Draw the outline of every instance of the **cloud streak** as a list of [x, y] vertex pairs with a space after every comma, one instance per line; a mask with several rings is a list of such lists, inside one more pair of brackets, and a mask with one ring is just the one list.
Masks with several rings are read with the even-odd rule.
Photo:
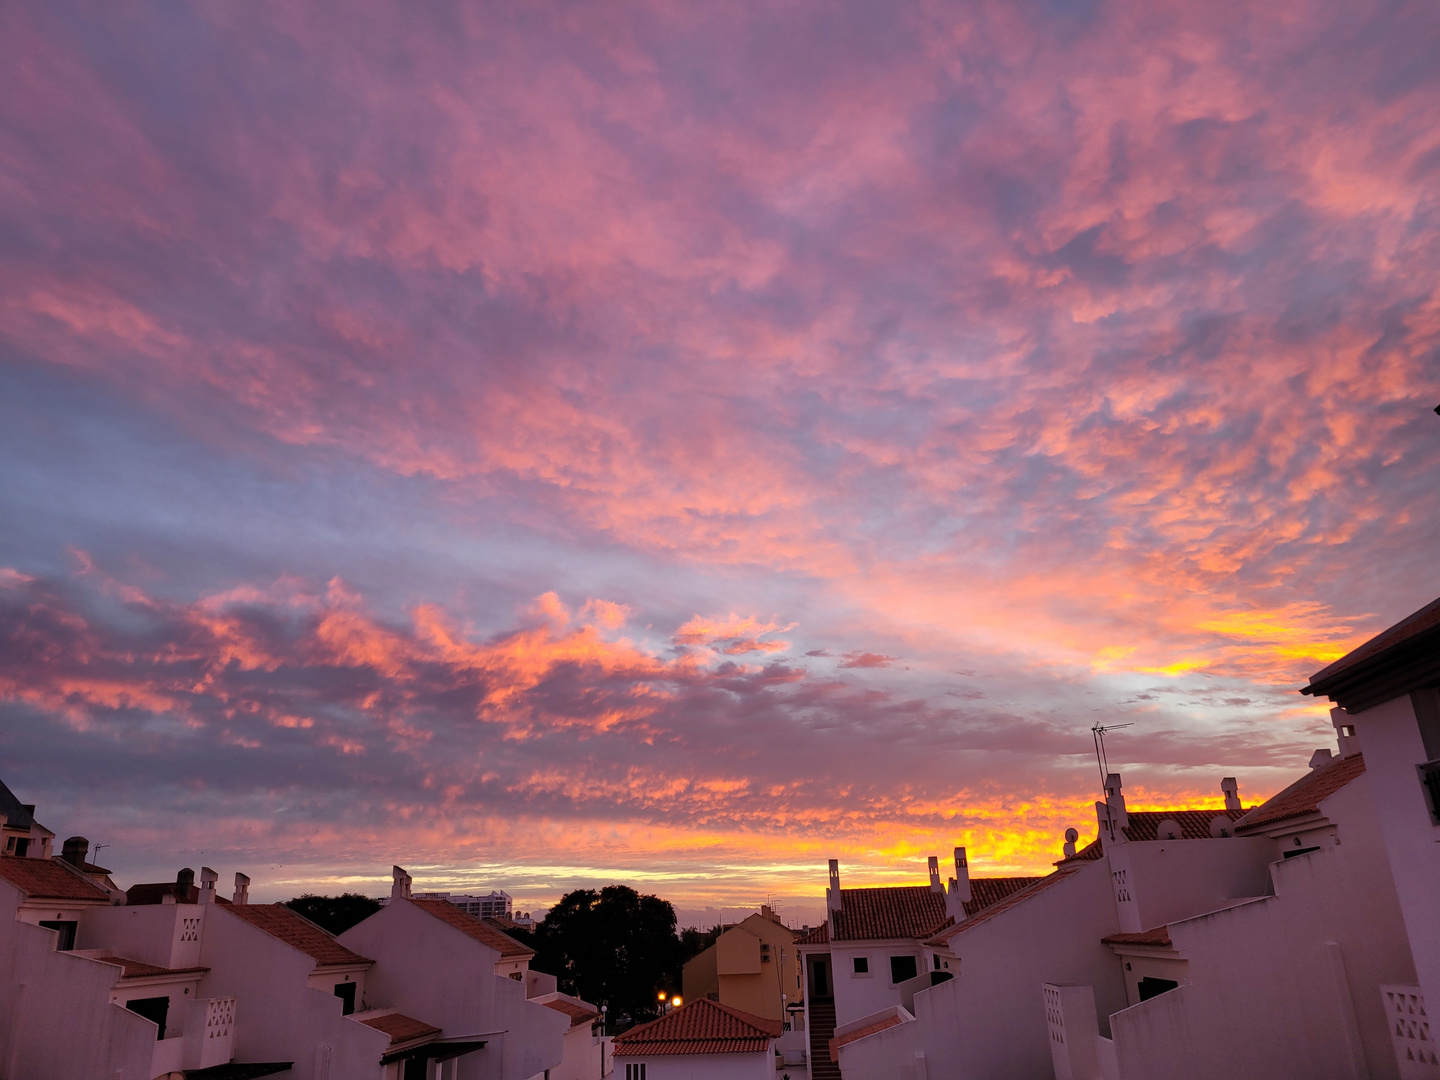
[[[578, 815], [616, 829], [674, 829], [624, 851], [674, 852], [712, 828], [731, 838], [795, 822], [854, 851], [898, 851], [948, 814], [1025, 794], [1078, 807], [1069, 764], [1041, 751], [1065, 713], [1154, 707], [1156, 738], [1134, 757], [1155, 792], [1193, 790], [1165, 764], [1229, 756], [1268, 770], [1278, 736], [1309, 738], [1318, 720], [1279, 696], [1309, 672], [1440, 591], [1424, 538], [1436, 532], [1440, 118], [1439, 18], [1431, 5], [1293, 0], [1275, 6], [1023, 3], [863, 5], [533, 7], [510, 13], [366, 4], [343, 19], [319, 6], [12, 8], [0, 14], [0, 375], [15, 404], [0, 445], [14, 468], [2, 489], [5, 636], [30, 659], [4, 685], [25, 741], [58, 730], [73, 749], [138, 739], [131, 775], [153, 784], [186, 761], [233, 753], [253, 808], [295, 807], [340, 834], [354, 822], [334, 809], [391, 765], [405, 804], [373, 813], [435, 822], [502, 805], [540, 825]], [[986, 833], [1011, 863], [1044, 861], [1022, 812]], [[72, 546], [107, 570], [71, 580], [59, 568]], [[791, 757], [752, 746], [775, 736]]]

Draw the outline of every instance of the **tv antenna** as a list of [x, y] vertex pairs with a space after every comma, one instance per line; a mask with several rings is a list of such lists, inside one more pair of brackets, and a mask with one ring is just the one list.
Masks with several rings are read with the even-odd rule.
[[1108, 764], [1108, 758], [1105, 750], [1104, 737], [1107, 732], [1129, 727], [1134, 725], [1130, 723], [1117, 724], [1106, 726], [1097, 723], [1091, 730], [1094, 742], [1101, 782], [1101, 793], [1105, 792], [1106, 781], [1109, 773]]

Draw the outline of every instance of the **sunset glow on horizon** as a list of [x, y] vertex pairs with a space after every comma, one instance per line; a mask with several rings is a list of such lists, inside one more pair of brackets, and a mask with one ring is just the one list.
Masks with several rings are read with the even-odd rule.
[[570, 887], [624, 881], [692, 910], [785, 898], [797, 914], [820, 911], [826, 858], [840, 858], [847, 884], [924, 881], [926, 856], [966, 844], [974, 874], [1040, 872], [1058, 857], [1067, 825], [1093, 838], [1099, 783], [1090, 727], [1121, 724], [1106, 746], [1133, 808], [1221, 805], [1220, 777], [1236, 775], [1247, 806], [1288, 784], [1332, 735], [1327, 705], [1295, 693], [1310, 674], [1440, 594], [1440, 64], [1440, 9], [1424, 4], [1292, 0], [1271, 5], [981, 0], [963, 5], [302, 5], [11, 4], [0, 23], [0, 777], [59, 835], [85, 834], [125, 885], [202, 864], [251, 874], [258, 900], [346, 888], [381, 895], [397, 862], [422, 890], [502, 887], [537, 912]]

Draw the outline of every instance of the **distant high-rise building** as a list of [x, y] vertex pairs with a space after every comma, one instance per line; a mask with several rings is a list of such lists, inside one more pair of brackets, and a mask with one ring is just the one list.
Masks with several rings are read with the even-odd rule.
[[477, 918], [511, 918], [513, 899], [509, 894], [501, 890], [495, 890], [486, 895], [453, 894], [446, 892], [431, 892], [416, 894], [420, 898], [444, 900]]

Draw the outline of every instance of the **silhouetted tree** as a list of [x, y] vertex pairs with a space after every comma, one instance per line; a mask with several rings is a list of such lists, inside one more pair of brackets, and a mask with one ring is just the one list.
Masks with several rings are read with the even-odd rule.
[[356, 893], [345, 893], [338, 896], [327, 896], [307, 893], [286, 902], [286, 906], [333, 934], [340, 934], [381, 909], [378, 901]]
[[531, 966], [556, 976], [560, 989], [598, 1005], [607, 1005], [612, 1024], [626, 1015], [637, 1021], [656, 1016], [658, 991], [679, 992], [678, 972], [681, 942], [676, 933], [676, 916], [672, 905], [659, 897], [639, 894], [627, 886], [614, 885], [598, 890], [576, 890], [565, 895], [548, 913], [533, 935], [537, 955]]

